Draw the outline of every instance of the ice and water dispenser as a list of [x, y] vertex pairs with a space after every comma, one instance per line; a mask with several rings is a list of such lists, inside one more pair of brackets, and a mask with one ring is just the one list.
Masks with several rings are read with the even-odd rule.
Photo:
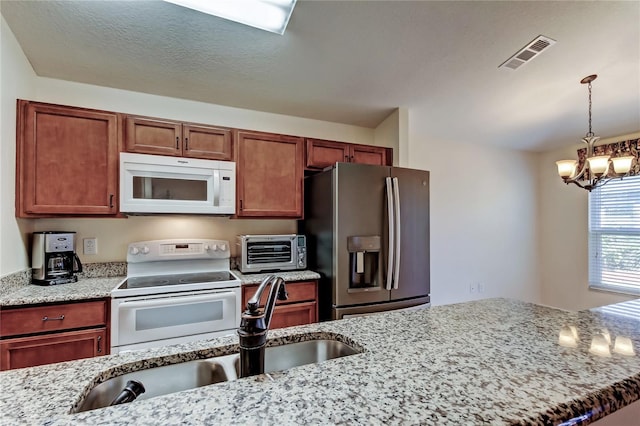
[[379, 286], [378, 277], [378, 273], [380, 254], [381, 240], [380, 236], [352, 236], [347, 238], [347, 247], [349, 254], [350, 273], [349, 286], [350, 289], [364, 289]]

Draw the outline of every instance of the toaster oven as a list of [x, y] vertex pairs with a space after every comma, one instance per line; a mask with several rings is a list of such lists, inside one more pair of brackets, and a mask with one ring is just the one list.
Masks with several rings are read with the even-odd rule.
[[285, 235], [241, 235], [237, 236], [237, 252], [240, 256], [239, 268], [242, 273], [255, 272], [300, 270], [307, 268], [307, 261], [306, 240], [305, 235], [287, 234]]

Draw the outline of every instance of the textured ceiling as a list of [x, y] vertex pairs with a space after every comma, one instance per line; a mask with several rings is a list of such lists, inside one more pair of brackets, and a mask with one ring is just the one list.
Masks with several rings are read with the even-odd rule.
[[[596, 72], [600, 77], [594, 83], [593, 132], [604, 137], [640, 130], [640, 2], [506, 1], [298, 1], [284, 36], [253, 29], [161, 1], [1, 1], [0, 6], [3, 15], [38, 75], [42, 76], [199, 101], [375, 128], [395, 107], [408, 107], [412, 128], [422, 138], [492, 144], [520, 149], [542, 150], [579, 140], [587, 130], [587, 91], [579, 82], [582, 77]], [[558, 42], [532, 61], [513, 72], [497, 67], [540, 33]]]

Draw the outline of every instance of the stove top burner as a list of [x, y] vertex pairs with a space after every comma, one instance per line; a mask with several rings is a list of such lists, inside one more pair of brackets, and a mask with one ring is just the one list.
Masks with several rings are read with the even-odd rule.
[[121, 289], [127, 289], [148, 288], [188, 284], [207, 283], [224, 282], [237, 279], [229, 271], [216, 271], [214, 272], [193, 273], [165, 275], [151, 276], [129, 277], [117, 288]]

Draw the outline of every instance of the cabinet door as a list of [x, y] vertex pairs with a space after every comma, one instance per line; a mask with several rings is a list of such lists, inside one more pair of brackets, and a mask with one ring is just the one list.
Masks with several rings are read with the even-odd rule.
[[0, 370], [28, 367], [92, 357], [109, 354], [106, 337], [108, 331], [104, 328], [58, 333], [48, 335], [17, 338], [0, 341]]
[[231, 129], [206, 126], [191, 124], [183, 124], [183, 156], [186, 157], [207, 159], [233, 161], [232, 140]]
[[375, 146], [361, 145], [354, 145], [356, 144], [350, 146], [350, 161], [354, 163], [378, 165], [391, 165], [387, 157], [388, 148]]
[[317, 322], [317, 302], [304, 302], [287, 305], [276, 306], [274, 310], [270, 326], [270, 329], [281, 328], [299, 325], [311, 324]]
[[303, 208], [303, 138], [274, 134], [242, 131], [238, 131], [235, 136], [238, 151], [237, 174], [237, 207], [238, 217], [302, 218]]
[[17, 167], [16, 192], [16, 216], [23, 217], [61, 214], [82, 215], [113, 215], [117, 213], [118, 163], [118, 134], [119, 118], [117, 113], [22, 101], [18, 101]]
[[182, 156], [182, 126], [179, 122], [141, 117], [127, 116], [126, 121], [125, 146], [126, 151], [147, 154], [156, 154], [172, 156]]
[[331, 141], [306, 138], [306, 167], [314, 169], [323, 169], [333, 165], [337, 162], [350, 162], [350, 155], [349, 144]]

